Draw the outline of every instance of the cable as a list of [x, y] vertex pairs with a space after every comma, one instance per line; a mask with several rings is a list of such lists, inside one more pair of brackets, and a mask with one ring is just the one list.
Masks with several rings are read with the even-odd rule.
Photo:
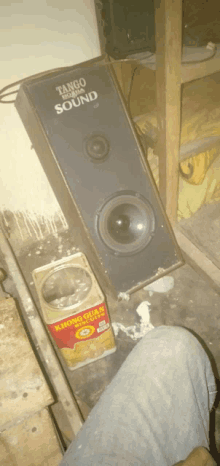
[[[143, 64], [141, 63], [139, 63], [135, 68], [132, 75], [130, 83], [130, 87], [127, 99], [128, 109], [131, 116], [130, 100], [131, 96], [131, 95], [133, 84], [134, 77], [137, 69], [139, 69], [137, 68]], [[155, 54], [151, 53], [147, 58], [149, 58]], [[135, 61], [137, 61], [136, 59]]]
[[[15, 103], [15, 99], [13, 100], [3, 100], [11, 95], [18, 94], [18, 88], [10, 92], [6, 92], [7, 90], [24, 83], [28, 80], [48, 75], [57, 73], [61, 71], [67, 71], [72, 69], [76, 65], [71, 65], [73, 66], [55, 68], [55, 69], [48, 71], [41, 72], [22, 79], [10, 84], [6, 86], [0, 90], [0, 104], [10, 104]], [[207, 58], [201, 60], [195, 61], [182, 62], [182, 65], [188, 66], [199, 63], [205, 62], [211, 60], [215, 56], [217, 52], [217, 48], [216, 47], [211, 56]], [[130, 101], [131, 93], [133, 85], [133, 81], [137, 68], [142, 64], [140, 63], [135, 68], [131, 78], [130, 88], [127, 100], [128, 104], [129, 112], [130, 110]], [[116, 60], [111, 63], [112, 65], [116, 62], [122, 62], [137, 61], [137, 59], [131, 58]], [[149, 58], [155, 54], [151, 53], [147, 58]], [[145, 62], [146, 64], [146, 59]]]
[[214, 52], [208, 57], [204, 59], [195, 61], [182, 61], [182, 63], [181, 64], [186, 66], [186, 65], [190, 66], [191, 65], [200, 63], [205, 62], [211, 60], [215, 56], [217, 52], [217, 48], [215, 48]]
[[[36, 78], [43, 76], [57, 73], [61, 71], [67, 71], [72, 69], [75, 65], [72, 65], [72, 66], [56, 68], [48, 71], [44, 71], [27, 77], [10, 84], [6, 86], [0, 90], [0, 104], [10, 104], [15, 103], [15, 99], [13, 100], [3, 100], [7, 97], [11, 95], [16, 94], [18, 93], [18, 89], [13, 90], [15, 91], [10, 92], [6, 92], [7, 90], [19, 85], [22, 84], [28, 80]], [[131, 61], [132, 59], [131, 60], [127, 59], [123, 59], [121, 60], [117, 60], [112, 62], [113, 65], [115, 63], [113, 62], [118, 62]]]
[[[128, 97], [127, 96], [128, 109], [131, 116], [130, 101], [131, 95], [133, 84], [134, 77], [137, 69], [140, 66], [144, 66], [143, 61], [140, 60], [140, 62], [136, 67], [133, 72], [130, 83], [130, 87]], [[152, 57], [154, 54], [155, 53], [150, 53], [147, 57], [146, 61], [145, 59], [144, 62], [145, 63], [147, 63], [147, 59]]]
[[140, 65], [137, 65], [134, 70], [132, 75], [130, 83], [130, 87], [127, 99], [128, 109], [131, 117], [131, 115], [130, 101], [132, 88], [133, 86], [133, 82], [136, 71]]
[[[11, 95], [16, 94], [18, 93], [18, 89], [13, 90], [15, 91], [10, 92], [6, 92], [7, 90], [19, 85], [22, 84], [28, 80], [36, 78], [43, 76], [57, 73], [61, 71], [66, 71], [70, 70], [76, 66], [74, 65], [71, 66], [55, 68], [55, 69], [48, 71], [44, 71], [27, 77], [10, 84], [6, 86], [0, 90], [0, 104], [10, 104], [15, 103], [15, 99], [13, 100], [3, 100], [7, 97]], [[137, 59], [131, 58], [124, 58], [126, 59], [112, 60], [110, 64], [126, 62], [134, 61], [137, 62]], [[148, 57], [146, 58], [150, 58], [153, 54], [153, 53]], [[104, 62], [101, 66], [105, 66]]]
[[48, 71], [41, 72], [22, 79], [10, 84], [6, 86], [0, 90], [0, 103], [6, 104], [10, 104], [15, 102], [15, 100], [3, 100], [4, 98], [17, 93], [18, 91], [17, 89], [11, 92], [5, 92], [9, 89], [10, 89], [15, 86], [19, 85], [32, 78], [35, 78], [60, 72], [61, 71], [66, 71], [72, 69], [74, 65], [73, 66], [63, 67], [56, 68], [52, 70]]

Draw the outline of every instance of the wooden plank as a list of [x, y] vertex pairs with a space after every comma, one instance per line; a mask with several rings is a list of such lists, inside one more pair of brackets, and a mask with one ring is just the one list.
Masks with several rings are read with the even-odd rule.
[[179, 228], [177, 224], [174, 229], [175, 236], [181, 250], [182, 250], [183, 256], [186, 260], [199, 274], [203, 276], [218, 293], [220, 292], [220, 270], [198, 247], [189, 240]]
[[217, 50], [215, 57], [209, 60], [192, 65], [190, 65], [190, 63], [186, 65], [182, 65], [181, 70], [181, 82], [184, 83], [197, 79], [210, 75], [219, 71], [220, 71], [220, 45], [218, 45]]
[[26, 317], [26, 323], [40, 358], [57, 398], [62, 404], [68, 418], [73, 434], [76, 435], [83, 424], [82, 416], [57, 358], [51, 343], [39, 315], [36, 307], [19, 268], [14, 257], [8, 242], [0, 227], [0, 250], [5, 264], [8, 270], [10, 270], [10, 276], [18, 292], [19, 304], [21, 306]]
[[44, 409], [21, 423], [0, 434], [0, 462], [1, 466], [58, 466], [62, 458], [62, 455], [59, 443], [54, 429], [53, 424], [47, 409]]
[[[68, 419], [66, 413], [63, 408], [62, 404], [60, 401], [50, 407], [52, 408], [50, 408], [56, 421], [65, 443], [67, 447], [68, 447], [71, 442], [75, 437], [72, 430]], [[86, 420], [91, 410], [91, 408], [83, 401], [78, 397], [76, 397], [77, 402], [79, 406], [81, 412], [83, 416], [84, 420]]]
[[0, 429], [5, 429], [19, 420], [29, 416], [54, 402], [54, 400], [45, 380], [35, 356], [19, 316], [15, 302], [12, 298], [0, 300], [0, 394], [1, 406]]
[[159, 156], [159, 187], [162, 200], [171, 223], [175, 223], [177, 212], [178, 188], [178, 166], [180, 135], [180, 114], [181, 92], [181, 61], [182, 39], [182, 0], [155, 0], [156, 43], [156, 65], [157, 101], [159, 141], [156, 149]]

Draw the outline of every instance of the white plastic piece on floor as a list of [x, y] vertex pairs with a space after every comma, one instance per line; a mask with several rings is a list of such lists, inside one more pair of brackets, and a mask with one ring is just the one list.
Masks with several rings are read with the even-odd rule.
[[150, 284], [145, 287], [144, 286], [144, 290], [148, 291], [150, 295], [151, 296], [152, 296], [154, 292], [161, 293], [165, 293], [171, 290], [174, 286], [174, 278], [171, 276], [165, 276]]
[[122, 324], [118, 322], [113, 322], [112, 325], [115, 336], [117, 336], [120, 330], [133, 340], [135, 341], [142, 338], [144, 335], [154, 328], [150, 321], [150, 303], [147, 301], [145, 301], [140, 304], [136, 310], [137, 313], [140, 317], [140, 324], [136, 324], [132, 326], [126, 327]]
[[141, 323], [150, 324], [150, 305], [151, 305], [148, 301], [144, 301], [140, 303], [136, 310], [137, 314], [139, 315], [141, 319]]
[[128, 293], [124, 292], [121, 292], [118, 294], [118, 298], [125, 301], [129, 301], [130, 299], [130, 295]]

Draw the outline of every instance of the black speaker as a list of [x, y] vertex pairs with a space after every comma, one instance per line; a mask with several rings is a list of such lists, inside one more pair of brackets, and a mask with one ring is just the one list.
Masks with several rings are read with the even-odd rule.
[[101, 0], [102, 8], [101, 14], [103, 33], [106, 41], [105, 48], [106, 52], [111, 56], [115, 58], [124, 58], [132, 54], [145, 51], [155, 52], [155, 29], [154, 6], [154, 0], [149, 0], [145, 1], [141, 0]]
[[86, 254], [102, 286], [104, 276], [117, 292], [131, 292], [182, 264], [181, 256], [165, 214], [157, 191], [133, 126], [126, 109], [112, 68], [105, 57], [100, 58], [78, 65], [67, 71], [29, 80], [22, 85], [17, 96], [16, 106], [65, 215], [73, 230], [76, 244], [79, 250]]

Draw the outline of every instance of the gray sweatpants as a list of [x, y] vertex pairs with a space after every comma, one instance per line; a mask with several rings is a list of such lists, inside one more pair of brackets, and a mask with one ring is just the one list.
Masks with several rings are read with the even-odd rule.
[[214, 402], [216, 394], [216, 387], [215, 380], [208, 357], [197, 339], [188, 331], [179, 327], [162, 326], [151, 330], [136, 346], [129, 355], [89, 416], [77, 437], [71, 444], [62, 461], [60, 466], [96, 466], [100, 465], [111, 466], [137, 466], [141, 465], [154, 466], [170, 466], [181, 460], [185, 459], [196, 446], [203, 446], [209, 448], [209, 414]]

